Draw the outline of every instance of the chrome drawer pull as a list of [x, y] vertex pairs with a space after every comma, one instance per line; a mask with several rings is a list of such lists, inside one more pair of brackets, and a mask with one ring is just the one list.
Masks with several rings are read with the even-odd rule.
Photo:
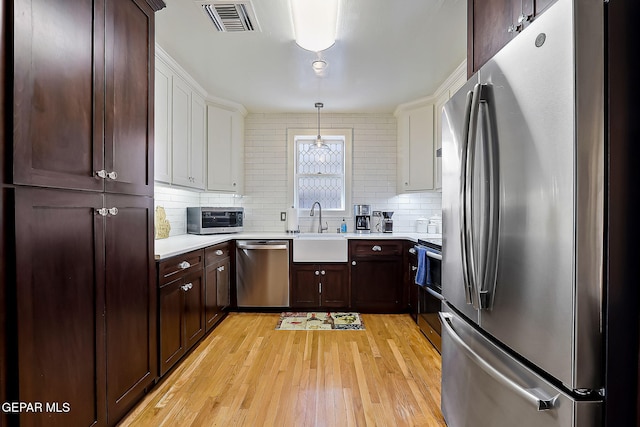
[[372, 251], [380, 251], [383, 249], [380, 246], [376, 245], [372, 247]]
[[186, 269], [190, 267], [191, 267], [191, 265], [190, 263], [186, 261], [183, 261], [178, 264], [178, 266], [182, 269]]
[[221, 250], [216, 250], [215, 252], [215, 256], [216, 255], [220, 256], [223, 255], [224, 252]]
[[181, 287], [182, 290], [186, 292], [187, 291], [191, 289], [192, 289], [193, 286], [192, 283], [188, 283], [182, 286]]

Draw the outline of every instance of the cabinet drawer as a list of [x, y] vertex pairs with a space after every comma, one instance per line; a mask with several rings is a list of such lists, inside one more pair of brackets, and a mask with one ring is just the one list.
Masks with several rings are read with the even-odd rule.
[[176, 279], [184, 274], [203, 269], [203, 250], [197, 250], [168, 259], [159, 263], [158, 266], [158, 275], [159, 285], [162, 286]]
[[225, 258], [228, 258], [230, 255], [230, 247], [229, 242], [217, 245], [205, 249], [205, 265], [209, 266], [210, 265], [218, 263]]
[[351, 255], [356, 257], [361, 256], [377, 256], [402, 255], [403, 244], [402, 241], [388, 240], [363, 240], [361, 241], [350, 241], [350, 247]]

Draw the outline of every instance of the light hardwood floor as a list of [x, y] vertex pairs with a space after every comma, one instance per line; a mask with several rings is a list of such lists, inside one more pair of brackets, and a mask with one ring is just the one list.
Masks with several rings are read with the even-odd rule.
[[173, 372], [153, 389], [133, 411], [121, 422], [120, 426], [435, 426], [445, 426], [440, 409], [440, 356], [421, 333], [409, 315], [362, 315], [366, 331], [278, 331], [274, 330], [279, 314], [231, 313]]

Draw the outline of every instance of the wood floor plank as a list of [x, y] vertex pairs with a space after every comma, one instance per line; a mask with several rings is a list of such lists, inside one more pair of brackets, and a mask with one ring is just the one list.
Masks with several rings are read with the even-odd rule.
[[274, 329], [280, 315], [265, 313], [232, 313], [171, 372], [165, 377], [119, 425], [123, 427], [132, 426], [279, 426], [418, 426], [445, 427], [440, 408], [440, 357], [408, 315], [362, 315], [366, 330], [357, 331], [278, 331]]

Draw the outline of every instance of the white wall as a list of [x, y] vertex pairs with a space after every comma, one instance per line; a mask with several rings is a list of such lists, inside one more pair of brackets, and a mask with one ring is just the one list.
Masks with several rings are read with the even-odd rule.
[[[245, 117], [245, 195], [241, 198], [226, 194], [200, 193], [156, 184], [155, 204], [164, 206], [172, 226], [171, 235], [184, 234], [186, 230], [186, 206], [243, 206], [245, 210], [245, 231], [284, 231], [286, 222], [280, 222], [280, 213], [287, 210], [287, 128], [304, 128], [317, 129], [317, 114], [253, 114]], [[441, 194], [436, 192], [396, 195], [396, 118], [391, 114], [339, 114], [321, 113], [321, 128], [353, 128], [353, 204], [372, 204], [372, 210], [394, 210], [394, 230], [404, 232], [415, 231], [415, 220], [420, 217], [427, 217], [441, 213]], [[317, 216], [300, 218], [300, 231], [315, 231], [318, 225]], [[328, 220], [330, 232], [334, 232], [343, 218], [322, 218]], [[347, 221], [349, 231], [353, 231], [353, 218], [349, 217]]]

